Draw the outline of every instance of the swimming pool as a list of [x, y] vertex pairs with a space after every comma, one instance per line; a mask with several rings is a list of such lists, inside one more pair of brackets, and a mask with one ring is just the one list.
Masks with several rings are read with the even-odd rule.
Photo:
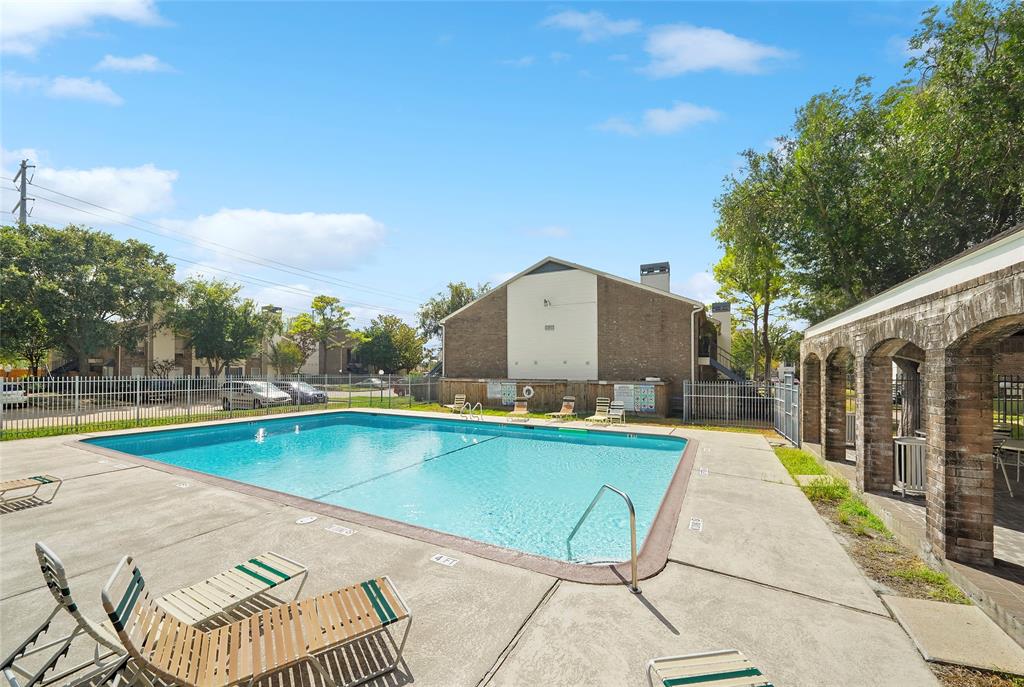
[[646, 538], [687, 443], [681, 438], [628, 435], [542, 426], [516, 426], [459, 420], [443, 420], [354, 412], [342, 412], [86, 439], [88, 444], [503, 547], [564, 561], [621, 561], [629, 558], [628, 512], [621, 500], [612, 495], [604, 496], [567, 549], [566, 538], [602, 483], [608, 483], [628, 493], [636, 508], [638, 548]]

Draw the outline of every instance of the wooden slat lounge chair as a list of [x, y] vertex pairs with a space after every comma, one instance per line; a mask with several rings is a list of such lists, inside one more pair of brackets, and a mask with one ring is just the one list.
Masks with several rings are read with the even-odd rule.
[[506, 421], [511, 422], [516, 421], [525, 422], [529, 422], [528, 409], [528, 401], [524, 398], [515, 398], [513, 410], [506, 416]]
[[[202, 630], [181, 621], [158, 606], [146, 590], [146, 583], [140, 569], [128, 555], [120, 562], [103, 589], [101, 599], [115, 631], [128, 652], [145, 672], [182, 687], [229, 687], [233, 685], [251, 685], [255, 680], [305, 662], [315, 667], [329, 685], [337, 682], [317, 658], [325, 653], [362, 638], [381, 633], [386, 633], [397, 652], [392, 663], [351, 683], [358, 684], [394, 670], [400, 661], [411, 623], [411, 612], [388, 577], [377, 578], [312, 598], [285, 603], [259, 612], [249, 618], [209, 630]], [[387, 627], [403, 620], [408, 620], [401, 644], [396, 645]]]
[[454, 413], [463, 411], [467, 405], [465, 394], [455, 394], [454, 401], [452, 404], [445, 404], [443, 407], [450, 409], [450, 411]]
[[305, 583], [308, 572], [305, 566], [274, 552], [268, 552], [250, 559], [200, 583], [170, 593], [156, 599], [157, 604], [180, 619], [190, 624], [200, 625], [212, 619], [229, 614], [233, 609], [261, 594], [279, 603], [283, 601], [269, 594], [269, 590], [300, 576], [301, 581], [292, 598], [297, 598]]
[[608, 424], [626, 424], [624, 403], [620, 401], [614, 401], [610, 403], [608, 413]]
[[[11, 480], [0, 482], [0, 504], [7, 504], [35, 497], [39, 490], [48, 485], [54, 485], [54, 490], [47, 499], [41, 501], [45, 503], [51, 503], [62, 485], [62, 479], [51, 475], [40, 475], [27, 478]], [[8, 492], [15, 492], [9, 497]], [[26, 494], [26, 490], [32, 490]]]
[[647, 666], [647, 672], [649, 683], [654, 686], [654, 676], [661, 687], [676, 687], [684, 685], [707, 685], [711, 687], [772, 687], [772, 683], [740, 652], [735, 650], [718, 651], [652, 659]]
[[554, 412], [546, 413], [546, 417], [556, 420], [564, 420], [577, 417], [575, 410], [575, 396], [564, 396], [560, 411]]
[[605, 397], [598, 397], [595, 401], [595, 413], [585, 419], [589, 422], [607, 422], [609, 418], [610, 399]]

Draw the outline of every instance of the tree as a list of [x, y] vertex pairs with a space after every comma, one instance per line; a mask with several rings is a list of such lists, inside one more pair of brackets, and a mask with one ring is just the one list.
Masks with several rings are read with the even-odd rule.
[[234, 362], [247, 359], [257, 351], [267, 332], [275, 326], [276, 313], [259, 310], [251, 299], [239, 299], [240, 286], [217, 280], [190, 279], [183, 285], [179, 299], [167, 314], [166, 323], [178, 334], [186, 337], [186, 346], [194, 348], [197, 356], [208, 361], [212, 377], [219, 376], [225, 367]]
[[158, 360], [153, 360], [150, 365], [150, 371], [159, 378], [167, 378], [176, 365], [174, 359], [160, 359]]
[[274, 368], [279, 375], [286, 375], [291, 374], [301, 367], [304, 362], [303, 355], [301, 351], [295, 343], [286, 339], [283, 339], [279, 341], [270, 343], [268, 357], [270, 365]]
[[429, 340], [440, 337], [441, 329], [441, 321], [447, 316], [486, 294], [491, 288], [488, 283], [479, 284], [474, 288], [469, 286], [464, 282], [449, 282], [445, 291], [441, 291], [421, 306], [418, 312], [418, 328], [423, 338]]
[[358, 356], [374, 369], [382, 369], [388, 374], [403, 370], [412, 370], [422, 362], [424, 339], [417, 334], [416, 330], [394, 315], [380, 315], [372, 321], [363, 333], [364, 340], [358, 345]]
[[715, 201], [719, 220], [712, 233], [726, 253], [714, 268], [714, 275], [720, 286], [719, 294], [722, 298], [739, 303], [738, 314], [750, 322], [754, 339], [752, 355], [754, 365], [753, 376], [757, 376], [757, 340], [760, 335], [760, 348], [766, 358], [765, 377], [771, 368], [773, 343], [769, 335], [772, 316], [791, 292], [778, 238], [785, 228], [787, 216], [784, 204], [784, 182], [781, 158], [774, 152], [762, 154], [749, 150], [744, 153], [747, 162], [744, 177], [729, 177], [726, 192]]
[[20, 307], [15, 303], [10, 307], [4, 307], [0, 313], [0, 320], [3, 324], [3, 330], [0, 336], [0, 354], [4, 359], [14, 361], [24, 360], [32, 376], [38, 376], [40, 367], [48, 354], [57, 347], [57, 339], [47, 327], [40, 312], [29, 305]]
[[120, 241], [105, 233], [72, 225], [59, 229], [40, 224], [2, 227], [5, 278], [2, 309], [7, 312], [17, 304], [37, 311], [43, 329], [53, 337], [50, 343], [64, 348], [77, 360], [80, 374], [88, 373], [90, 354], [118, 344], [136, 345], [161, 304], [173, 297], [175, 287], [173, 266], [164, 254], [143, 243], [131, 239]]
[[326, 350], [335, 348], [343, 344], [350, 334], [349, 323], [352, 314], [341, 305], [340, 299], [325, 295], [318, 295], [312, 300], [310, 312], [301, 314], [292, 320], [287, 333], [297, 347], [302, 357], [297, 367], [304, 365], [314, 351], [320, 350], [319, 368], [323, 369], [325, 362]]

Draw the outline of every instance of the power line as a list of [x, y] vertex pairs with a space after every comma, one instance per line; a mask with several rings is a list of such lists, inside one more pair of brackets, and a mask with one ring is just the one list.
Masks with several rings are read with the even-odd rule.
[[[230, 275], [252, 286], [272, 286], [296, 295], [316, 296], [316, 292], [297, 286], [284, 284], [263, 278], [244, 274], [178, 256], [168, 255], [172, 259], [203, 267]], [[64, 208], [105, 219], [112, 222], [133, 228], [140, 228], [123, 221], [105, 218], [94, 212], [67, 204], [41, 195], [38, 199]], [[415, 313], [398, 309], [388, 306], [346, 299], [346, 303], [353, 306], [369, 308], [414, 317]], [[257, 281], [262, 283], [256, 285], [251, 281]]]
[[[244, 275], [222, 268], [168, 254], [170, 258], [225, 273], [235, 278], [235, 281], [257, 288], [268, 287], [272, 290], [305, 297], [316, 295], [313, 291], [299, 287], [282, 284], [250, 275]], [[411, 313], [392, 309], [382, 306], [346, 300], [343, 304], [351, 305], [378, 310], [385, 310], [395, 314], [415, 316]], [[90, 214], [94, 213], [41, 197], [40, 200], [45, 200], [69, 209], [76, 210]], [[353, 315], [352, 320], [357, 322], [368, 323], [372, 321], [371, 317], [364, 315]], [[281, 307], [282, 311], [294, 316], [305, 313], [304, 311]], [[39, 218], [48, 221], [54, 221], [46, 218]]]
[[[196, 237], [188, 239], [175, 235], [172, 230], [157, 223], [141, 218], [80, 198], [38, 184], [30, 180], [31, 185], [41, 190], [67, 198], [113, 214], [119, 215], [158, 228], [159, 232], [123, 222], [117, 222], [144, 232], [188, 244], [211, 246], [230, 252], [231, 257], [290, 274], [307, 278], [312, 277], [323, 282], [358, 290], [396, 298], [419, 304], [420, 299], [373, 287], [364, 286], [358, 283], [330, 276], [286, 263], [282, 261], [264, 257], [210, 240]], [[108, 221], [116, 221], [94, 213], [89, 213]], [[239, 255], [248, 256], [249, 259], [239, 257]]]

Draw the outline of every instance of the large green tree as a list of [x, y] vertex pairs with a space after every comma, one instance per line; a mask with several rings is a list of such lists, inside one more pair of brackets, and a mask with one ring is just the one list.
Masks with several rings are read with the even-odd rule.
[[17, 335], [6, 327], [16, 328], [19, 321], [30, 323], [34, 330], [33, 339], [43, 355], [51, 347], [61, 347], [77, 360], [80, 373], [85, 374], [89, 369], [88, 357], [104, 348], [120, 344], [131, 346], [137, 344], [161, 306], [172, 298], [175, 290], [174, 267], [165, 256], [149, 245], [131, 239], [120, 241], [105, 233], [73, 225], [60, 229], [40, 224], [2, 227], [3, 267], [3, 292], [0, 296], [0, 313], [14, 315], [2, 318], [0, 338]]
[[441, 332], [441, 322], [444, 318], [487, 293], [491, 286], [487, 283], [478, 284], [475, 288], [468, 285], [463, 281], [447, 283], [446, 288], [427, 301], [418, 310], [418, 328], [422, 336], [428, 340], [438, 339]]
[[724, 194], [769, 227], [779, 219], [776, 240], [797, 292], [789, 304], [793, 313], [815, 323], [872, 296], [1024, 220], [1024, 5], [1018, 0], [998, 4], [981, 0], [963, 0], [926, 12], [908, 47], [916, 54], [907, 64], [907, 80], [879, 89], [868, 76], [859, 78], [851, 87], [816, 95], [798, 110], [790, 135], [781, 139], [776, 157], [777, 202], [764, 207], [756, 195], [743, 195], [730, 180]]
[[179, 298], [167, 312], [166, 323], [178, 334], [185, 337], [187, 346], [194, 349], [196, 356], [208, 360], [211, 376], [219, 376], [226, 366], [248, 358], [258, 351], [262, 341], [279, 325], [279, 315], [275, 312], [259, 309], [252, 300], [239, 298], [240, 286], [217, 280], [193, 278], [183, 284]]
[[404, 370], [411, 370], [418, 366], [423, 359], [423, 348], [425, 340], [417, 334], [416, 330], [394, 315], [380, 315], [363, 331], [363, 339], [358, 348], [358, 356], [373, 369], [382, 369], [389, 374]]
[[300, 314], [292, 320], [286, 334], [295, 344], [302, 357], [297, 366], [301, 368], [312, 354], [319, 350], [321, 368], [324, 364], [327, 350], [341, 346], [348, 338], [351, 332], [349, 325], [352, 316], [350, 312], [341, 305], [340, 299], [325, 295], [319, 295], [313, 298], [309, 312]]

